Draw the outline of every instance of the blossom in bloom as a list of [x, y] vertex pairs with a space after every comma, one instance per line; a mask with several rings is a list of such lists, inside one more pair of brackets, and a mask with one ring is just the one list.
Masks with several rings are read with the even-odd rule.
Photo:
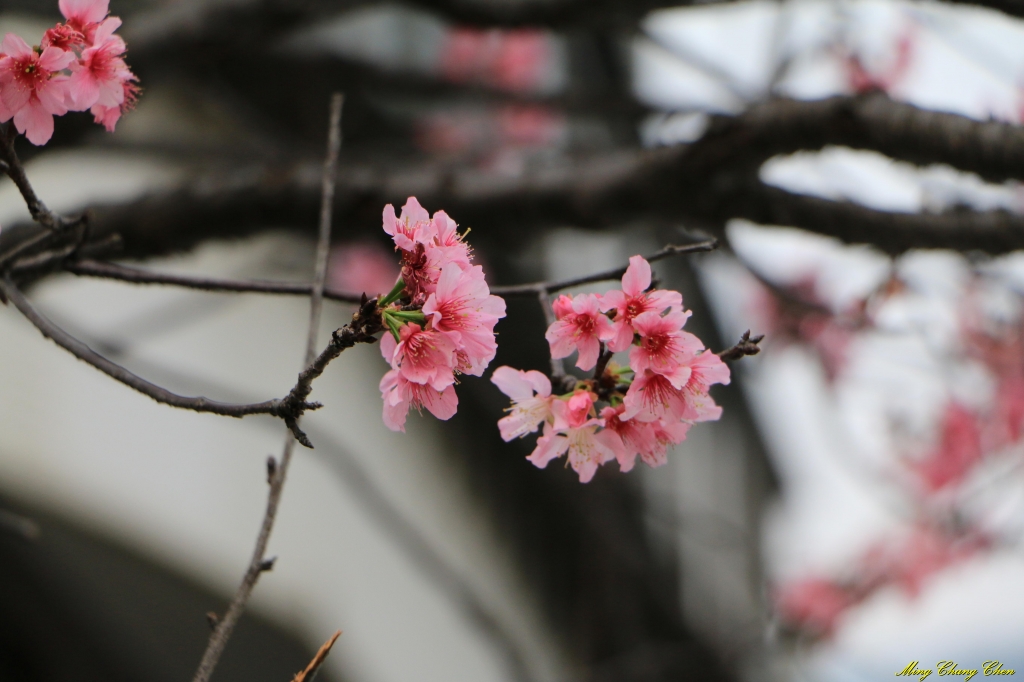
[[643, 422], [637, 419], [622, 419], [621, 416], [625, 409], [624, 404], [617, 407], [604, 407], [601, 413], [605, 428], [597, 435], [612, 451], [619, 464], [620, 471], [627, 472], [633, 468], [637, 455], [654, 451], [657, 447], [652, 425], [648, 422]]
[[400, 340], [396, 342], [393, 336], [386, 334], [381, 341], [381, 351], [385, 359], [408, 381], [419, 384], [427, 384], [439, 391], [454, 383], [454, 369], [456, 347], [450, 338], [434, 330], [426, 330], [413, 322], [400, 327]]
[[643, 421], [652, 421], [656, 419], [680, 420], [688, 413], [686, 397], [683, 390], [691, 375], [691, 368], [679, 364], [671, 374], [656, 373], [648, 369], [635, 376], [624, 398], [624, 419], [639, 418]]
[[431, 231], [433, 227], [429, 213], [423, 208], [415, 197], [409, 197], [402, 209], [401, 217], [396, 217], [393, 205], [387, 204], [383, 211], [383, 228], [385, 232], [393, 237], [396, 247], [404, 251], [415, 251], [418, 244], [424, 244], [434, 236]]
[[380, 388], [384, 404], [383, 417], [385, 425], [391, 430], [404, 432], [407, 414], [410, 407], [420, 410], [424, 407], [436, 417], [442, 420], [450, 419], [457, 411], [458, 399], [453, 385], [449, 384], [441, 391], [430, 385], [410, 382], [398, 370], [391, 370], [385, 374], [380, 383]]
[[121, 85], [123, 92], [123, 99], [120, 105], [114, 106], [108, 106], [98, 103], [92, 106], [90, 110], [94, 117], [94, 122], [103, 125], [108, 132], [113, 132], [117, 122], [122, 115], [134, 108], [140, 89], [133, 81], [123, 81]]
[[507, 442], [536, 431], [541, 423], [545, 423], [552, 418], [552, 401], [556, 399], [551, 394], [551, 383], [547, 376], [537, 370], [523, 371], [504, 366], [494, 369], [491, 380], [503, 393], [511, 398], [513, 403], [509, 410], [509, 414], [498, 421], [499, 430], [503, 439]]
[[40, 44], [42, 48], [53, 46], [67, 51], [84, 46], [86, 39], [84, 35], [79, 31], [66, 24], [58, 24], [45, 32]]
[[639, 337], [637, 344], [630, 349], [630, 367], [638, 374], [648, 369], [658, 374], [672, 374], [677, 367], [703, 349], [703, 344], [696, 336], [680, 330], [688, 317], [677, 310], [663, 316], [656, 312], [646, 312], [636, 316], [632, 322], [632, 327]]
[[70, 65], [75, 59], [74, 54], [53, 46], [47, 47], [39, 54], [17, 35], [8, 33], [0, 46], [0, 99], [3, 105], [0, 111], [0, 122], [5, 122], [13, 117], [17, 130], [25, 135], [33, 144], [42, 145], [50, 139], [54, 130], [53, 115], [62, 115], [68, 111], [65, 101], [67, 94], [67, 78], [57, 73]]
[[394, 430], [402, 430], [409, 407], [425, 407], [437, 416], [451, 417], [457, 405], [454, 389], [456, 373], [482, 375], [496, 354], [494, 327], [505, 314], [505, 302], [499, 297], [491, 295], [481, 267], [472, 265], [471, 252], [456, 224], [444, 211], [436, 211], [432, 218], [414, 197], [409, 197], [399, 217], [390, 203], [383, 211], [383, 228], [392, 238], [402, 260], [400, 278], [388, 293], [376, 300], [384, 326], [390, 331], [381, 338], [381, 352], [392, 368], [387, 384], [382, 384], [385, 423]]
[[688, 363], [690, 371], [690, 376], [683, 388], [687, 403], [687, 410], [683, 415], [684, 419], [698, 422], [718, 420], [723, 410], [717, 405], [708, 393], [711, 385], [718, 384], [728, 385], [732, 377], [728, 366], [715, 353], [705, 350], [691, 359]]
[[[97, 29], [108, 13], [109, 0], [59, 0], [58, 6], [66, 21], [65, 25], [72, 30], [78, 32], [83, 36], [85, 44], [91, 46], [94, 42], [94, 37]], [[116, 20], [118, 26], [121, 20]]]
[[[679, 292], [664, 290], [647, 291], [651, 284], [651, 266], [642, 256], [636, 255], [630, 258], [629, 265], [621, 281], [621, 290], [611, 290], [601, 297], [601, 312], [616, 311], [612, 321], [615, 335], [608, 344], [608, 348], [615, 352], [625, 351], [633, 342], [635, 329], [632, 321], [638, 316], [647, 312], [660, 313], [668, 309], [682, 312], [682, 297]], [[687, 319], [691, 313], [687, 311], [682, 313]]]
[[595, 367], [600, 351], [600, 343], [612, 339], [615, 333], [611, 321], [600, 312], [600, 303], [598, 297], [592, 294], [583, 294], [573, 297], [562, 295], [554, 302], [553, 307], [557, 319], [548, 329], [545, 336], [550, 345], [552, 359], [559, 359], [567, 357], [576, 349], [579, 353], [576, 366], [583, 370], [589, 370]]
[[468, 246], [463, 240], [463, 236], [458, 234], [456, 223], [442, 211], [435, 212], [433, 219], [414, 197], [409, 197], [399, 217], [395, 216], [394, 207], [390, 204], [385, 207], [383, 214], [383, 227], [385, 232], [392, 236], [397, 249], [402, 252], [402, 268], [401, 273], [407, 295], [415, 303], [422, 304], [428, 295], [433, 293], [445, 265], [455, 263], [464, 269], [471, 267], [472, 257]]
[[499, 319], [505, 317], [505, 303], [502, 298], [490, 295], [482, 268], [476, 265], [464, 270], [459, 263], [453, 261], [444, 266], [433, 293], [429, 295], [422, 309], [424, 314], [431, 318], [431, 327], [439, 333], [449, 336], [466, 360], [465, 366], [460, 366], [460, 371], [480, 377], [496, 354], [497, 346], [493, 329]]
[[580, 483], [590, 482], [600, 465], [615, 458], [614, 452], [600, 439], [595, 436], [597, 428], [603, 426], [603, 420], [592, 416], [594, 395], [587, 390], [578, 390], [567, 400], [556, 400], [551, 404], [555, 422], [550, 428], [546, 427], [544, 436], [538, 439], [537, 448], [527, 458], [539, 468], [544, 468], [553, 459], [567, 453], [569, 463], [579, 476]]
[[118, 36], [112, 33], [120, 24], [120, 19], [112, 17], [103, 21], [95, 30], [93, 46], [86, 48], [77, 63], [72, 66], [72, 75], [68, 84], [68, 95], [74, 109], [83, 111], [97, 105], [110, 109], [116, 106], [119, 110], [125, 99], [125, 84], [135, 80], [135, 76], [129, 69], [122, 56], [126, 50], [125, 42]]

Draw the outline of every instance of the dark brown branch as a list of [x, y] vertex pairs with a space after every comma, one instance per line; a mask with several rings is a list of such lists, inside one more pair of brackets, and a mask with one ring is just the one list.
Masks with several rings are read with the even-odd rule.
[[309, 664], [303, 671], [296, 674], [291, 682], [313, 682], [314, 679], [319, 669], [329, 654], [334, 644], [343, 632], [338, 630], [323, 644]]
[[[284, 418], [291, 431], [287, 437], [281, 460], [271, 475], [267, 505], [252, 557], [242, 581], [224, 616], [216, 625], [192, 682], [204, 682], [208, 681], [261, 574], [272, 566], [272, 562], [268, 565], [265, 553], [274, 524], [296, 440], [311, 448], [308, 438], [297, 428], [301, 412]], [[327, 257], [330, 244], [331, 218], [337, 161], [341, 143], [341, 130], [340, 126], [343, 97], [335, 93], [331, 102], [327, 150], [323, 171], [322, 209], [320, 216], [319, 236], [315, 258], [315, 277], [312, 288], [310, 317], [307, 334], [304, 365], [310, 366], [314, 356], [322, 306], [322, 300], [327, 271]], [[303, 401], [311, 389], [311, 381], [321, 373], [329, 360], [325, 360], [316, 370], [304, 369], [296, 386], [284, 403], [293, 404], [292, 396], [298, 391], [303, 396], [298, 400]], [[340, 336], [336, 333], [332, 342], [332, 347]], [[332, 354], [331, 359], [339, 354], [343, 348]], [[329, 352], [325, 350], [318, 362]]]
[[759, 344], [764, 338], [764, 335], [759, 335], [751, 338], [751, 333], [748, 329], [735, 345], [718, 353], [719, 357], [726, 362], [730, 362], [741, 358], [747, 356], [757, 355], [761, 350]]
[[[355, 234], [379, 228], [380, 205], [416, 195], [425, 206], [445, 209], [496, 249], [510, 246], [550, 226], [610, 227], [642, 220], [668, 221], [719, 230], [730, 217], [749, 217], [753, 208], [744, 205], [744, 192], [760, 192], [755, 178], [762, 163], [773, 156], [836, 145], [877, 150], [893, 158], [917, 164], [945, 163], [993, 181], [1024, 178], [1024, 127], [923, 110], [875, 93], [853, 97], [835, 97], [818, 101], [773, 100], [753, 106], [741, 115], [714, 117], [705, 136], [692, 144], [654, 150], [624, 150], [537, 169], [516, 179], [458, 166], [429, 166], [416, 171], [366, 164], [348, 165], [338, 178], [339, 222]], [[266, 225], [312, 222], [319, 188], [310, 181], [310, 165], [295, 164], [284, 166], [245, 167], [228, 174], [199, 174], [191, 186], [122, 206], [97, 209], [91, 225], [98, 236], [116, 232], [124, 235], [125, 256], [143, 258], [188, 248], [207, 238], [248, 235]], [[969, 213], [947, 216], [921, 215], [920, 223], [949, 233], [970, 232], [977, 226]], [[887, 230], [879, 230], [848, 237], [893, 252]], [[897, 248], [935, 247], [935, 237], [910, 230]], [[984, 250], [999, 252], [1019, 248], [1017, 241], [993, 240]], [[20, 238], [17, 227], [0, 233], [0, 248]], [[211, 197], [209, 186], [232, 188]], [[816, 217], [817, 231], [827, 233], [827, 223]], [[780, 210], [774, 224], [787, 224]], [[814, 229], [811, 219], [795, 226]], [[754, 203], [764, 206], [764, 193]]]
[[839, 239], [850, 244], [870, 244], [891, 255], [898, 255], [915, 248], [950, 249], [961, 251], [977, 251], [996, 255], [1024, 249], [1024, 216], [1001, 210], [987, 211], [954, 210], [941, 213], [905, 213], [880, 211], [847, 201], [836, 201], [794, 193], [755, 182], [746, 192], [737, 192], [727, 211], [731, 217], [742, 217], [761, 224], [791, 226]]
[[[628, 265], [610, 270], [576, 278], [553, 282], [538, 282], [518, 285], [500, 286], [491, 287], [491, 293], [502, 296], [532, 295], [553, 293], [566, 289], [591, 283], [620, 279], [628, 269]], [[649, 262], [653, 262], [675, 255], [713, 251], [718, 245], [717, 239], [708, 239], [703, 241], [691, 244], [677, 245], [667, 245], [657, 252], [644, 257]]]
[[[310, 296], [313, 289], [312, 284], [300, 282], [281, 282], [262, 280], [240, 280], [159, 273], [114, 263], [85, 259], [66, 262], [63, 269], [77, 275], [109, 279], [139, 284], [162, 284], [215, 292], [238, 292]], [[325, 288], [323, 294], [324, 298], [345, 303], [362, 303], [362, 295], [345, 293]]]
[[[79, 359], [91, 365], [116, 380], [161, 403], [180, 408], [238, 418], [255, 414], [267, 414], [282, 417], [282, 400], [269, 400], [258, 403], [244, 404], [223, 403], [203, 397], [188, 397], [178, 395], [146, 380], [100, 355], [83, 343], [68, 334], [36, 310], [8, 277], [0, 281], [0, 292], [44, 335]], [[302, 410], [316, 409], [318, 405], [304, 404]]]
[[55, 230], [63, 227], [67, 224], [65, 220], [48, 209], [37, 196], [28, 179], [23, 166], [14, 148], [14, 141], [18, 133], [13, 122], [8, 122], [0, 133], [0, 169], [11, 178], [21, 194], [31, 215], [34, 220], [48, 229]]

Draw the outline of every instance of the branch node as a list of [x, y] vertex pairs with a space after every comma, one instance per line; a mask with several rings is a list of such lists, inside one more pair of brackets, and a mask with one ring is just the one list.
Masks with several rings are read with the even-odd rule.
[[216, 630], [217, 627], [220, 621], [219, 617], [214, 611], [210, 611], [205, 614], [206, 620], [211, 630]]
[[272, 455], [268, 455], [266, 463], [267, 477], [267, 481], [268, 485], [272, 485], [278, 468], [277, 460]]
[[264, 558], [260, 563], [259, 568], [260, 572], [268, 572], [272, 570], [276, 562], [277, 558], [275, 555], [274, 557]]
[[750, 330], [747, 330], [735, 345], [718, 353], [719, 357], [725, 362], [733, 361], [746, 356], [757, 355], [761, 350], [759, 343], [764, 339], [764, 335], [759, 335], [752, 338]]

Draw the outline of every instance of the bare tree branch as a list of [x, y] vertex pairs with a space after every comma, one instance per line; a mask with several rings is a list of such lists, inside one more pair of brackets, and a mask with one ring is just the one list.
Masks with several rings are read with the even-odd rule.
[[[73, 274], [141, 284], [162, 284], [215, 292], [238, 292], [310, 296], [314, 286], [310, 283], [298, 282], [286, 282], [263, 280], [240, 280], [159, 273], [115, 263], [99, 261], [88, 259], [65, 262], [64, 269]], [[323, 298], [345, 303], [362, 303], [363, 299], [360, 294], [345, 293], [330, 289], [324, 289]]]
[[[250, 564], [236, 593], [223, 618], [217, 622], [192, 682], [208, 682], [229, 639], [261, 574], [274, 565], [265, 558], [266, 547], [272, 530], [293, 452], [295, 440], [306, 438], [298, 429], [299, 414], [291, 418], [290, 429], [280, 463], [269, 472], [270, 486], [266, 509]], [[315, 277], [312, 288], [311, 305], [304, 364], [308, 368], [314, 361], [317, 334], [320, 321], [330, 239], [336, 168], [341, 142], [340, 124], [343, 99], [341, 94], [335, 94], [331, 102], [327, 155], [324, 162], [322, 186], [322, 207], [320, 217], [319, 236], [315, 258]], [[322, 372], [322, 367], [314, 374], [305, 369], [296, 387], [304, 386], [307, 396], [312, 378]], [[332, 639], [323, 652], [324, 657], [333, 643]]]
[[[491, 294], [506, 296], [548, 294], [574, 287], [597, 282], [620, 279], [628, 269], [628, 265], [618, 268], [581, 277], [553, 282], [544, 281], [519, 285], [497, 286], [491, 287]], [[667, 245], [657, 252], [643, 257], [649, 262], [654, 262], [675, 255], [714, 251], [717, 247], [719, 242], [715, 239], [708, 239], [696, 243], [680, 245]]]
[[[773, 100], [754, 106], [739, 116], [714, 118], [703, 138], [691, 144], [653, 150], [628, 150], [554, 164], [514, 177], [456, 166], [392, 167], [352, 162], [340, 173], [337, 187], [339, 220], [355, 234], [379, 225], [381, 205], [416, 195], [424, 205], [441, 207], [481, 234], [482, 241], [500, 247], [555, 224], [602, 228], [642, 219], [689, 223], [718, 231], [733, 216], [784, 225], [788, 204], [806, 204], [762, 188], [755, 178], [762, 163], [773, 156], [837, 145], [874, 150], [914, 164], [945, 163], [995, 182], [1024, 178], [1024, 129], [1018, 126], [928, 111], [874, 93], [855, 97], [835, 97], [818, 101]], [[143, 258], [188, 248], [205, 239], [246, 235], [270, 225], [311, 223], [318, 188], [310, 182], [311, 167], [303, 163], [284, 166], [241, 167], [233, 174], [198, 174], [190, 186], [122, 206], [96, 209], [91, 225], [94, 235], [123, 234], [126, 256]], [[900, 230], [897, 244], [887, 228], [836, 237], [875, 245], [890, 252], [916, 247], [956, 246], [959, 234], [969, 246], [973, 239], [968, 233], [987, 224], [984, 250], [994, 253], [1020, 248], [1013, 216], [963, 212], [906, 218], [906, 214], [883, 214], [840, 203], [809, 200], [816, 208], [813, 216], [795, 225], [824, 233], [841, 229], [851, 211], [898, 225], [913, 221], [915, 229]], [[7, 248], [28, 237], [15, 227], [0, 234], [0, 247]], [[211, 195], [210, 186], [226, 188]], [[804, 214], [793, 209], [794, 220]]]
[[[0, 281], [0, 292], [44, 335], [79, 359], [93, 366], [116, 380], [161, 403], [180, 408], [238, 418], [255, 414], [281, 415], [283, 401], [274, 399], [258, 403], [244, 404], [223, 403], [203, 397], [188, 397], [178, 395], [146, 380], [100, 355], [78, 340], [68, 334], [37, 311], [8, 277]], [[303, 409], [316, 409], [317, 405], [305, 405]]]

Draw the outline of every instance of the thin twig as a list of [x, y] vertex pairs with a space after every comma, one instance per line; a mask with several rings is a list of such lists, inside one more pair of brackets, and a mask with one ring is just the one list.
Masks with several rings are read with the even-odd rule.
[[18, 136], [12, 121], [0, 134], [0, 167], [12, 180], [21, 194], [33, 219], [41, 225], [50, 230], [56, 230], [65, 226], [65, 220], [48, 209], [37, 196], [28, 179], [22, 164], [14, 149], [14, 139]]
[[748, 329], [735, 345], [718, 353], [722, 361], [729, 362], [747, 356], [757, 355], [761, 350], [758, 344], [764, 339], [764, 335], [759, 335], [751, 338], [751, 333]]
[[[530, 295], [550, 293], [590, 283], [612, 280], [621, 278], [628, 269], [628, 265], [614, 269], [581, 277], [554, 282], [539, 282], [517, 285], [490, 287], [490, 293], [501, 296]], [[676, 255], [714, 251], [717, 247], [719, 242], [715, 239], [708, 239], [703, 241], [684, 245], [668, 245], [655, 253], [644, 257], [648, 262], [652, 262]]]
[[[0, 292], [44, 335], [79, 359], [91, 365], [116, 380], [161, 403], [185, 409], [239, 418], [254, 414], [269, 414], [275, 416], [283, 416], [281, 412], [283, 401], [275, 399], [257, 403], [243, 404], [223, 403], [203, 397], [188, 397], [178, 395], [140, 377], [100, 355], [53, 323], [35, 309], [20, 290], [9, 278], [5, 277], [0, 283]], [[302, 409], [314, 409], [319, 406], [305, 404]]]
[[296, 674], [291, 682], [312, 682], [336, 641], [343, 632], [338, 630], [322, 645], [310, 663], [303, 671]]
[[[67, 262], [63, 269], [77, 275], [109, 279], [138, 284], [155, 284], [170, 285], [206, 291], [223, 292], [239, 292], [311, 296], [313, 289], [313, 284], [300, 282], [281, 282], [262, 280], [241, 280], [158, 273], [115, 263], [85, 259]], [[346, 293], [324, 288], [323, 298], [348, 303], [361, 303], [362, 295]]]
[[[223, 618], [218, 620], [192, 682], [208, 681], [261, 574], [274, 565], [264, 557], [274, 523], [296, 440], [300, 414], [285, 419], [291, 430], [287, 436], [281, 460], [269, 476], [270, 486], [264, 517], [249, 566], [237, 591]], [[327, 254], [330, 243], [331, 216], [334, 180], [341, 141], [340, 123], [343, 98], [337, 92], [331, 99], [330, 122], [327, 153], [324, 164], [322, 200], [319, 237], [315, 259], [315, 278], [312, 289], [310, 318], [307, 336], [304, 365], [309, 366], [313, 359], [322, 306], [323, 291], [327, 267]]]

